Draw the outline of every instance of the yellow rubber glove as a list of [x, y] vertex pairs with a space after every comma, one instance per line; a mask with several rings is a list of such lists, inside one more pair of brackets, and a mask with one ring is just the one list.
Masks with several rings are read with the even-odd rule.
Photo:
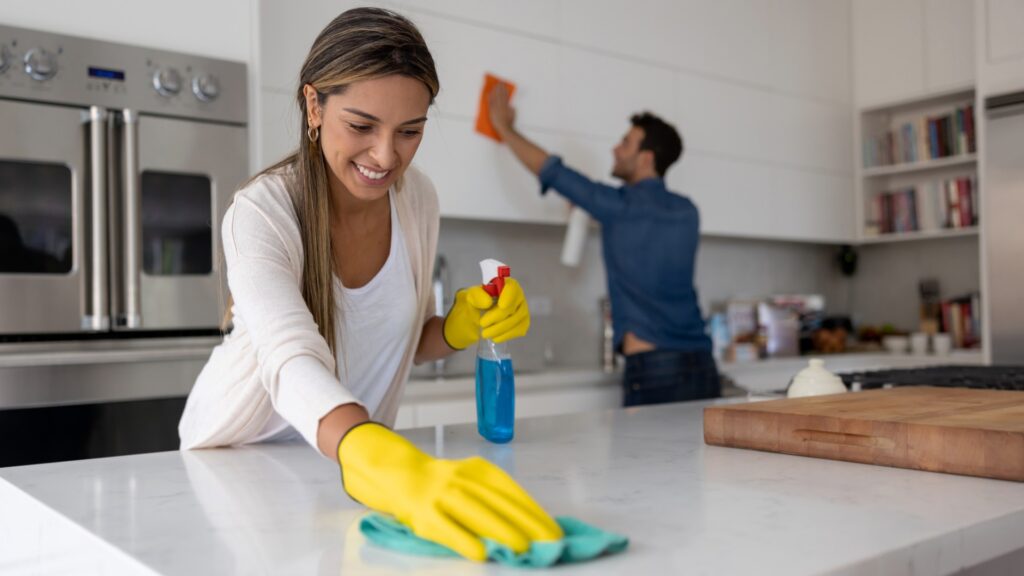
[[518, 553], [525, 552], [533, 541], [557, 540], [563, 537], [562, 529], [514, 480], [498, 467], [478, 456], [459, 460], [437, 459], [421, 451], [406, 439], [377, 423], [367, 422], [351, 429], [339, 443], [338, 454], [344, 488], [351, 497], [368, 507], [392, 515], [419, 536], [446, 546], [465, 557], [477, 561], [486, 560], [486, 550], [480, 538], [486, 537], [506, 545]]
[[446, 342], [453, 348], [459, 350], [465, 349], [480, 339], [482, 329], [482, 336], [499, 343], [523, 336], [528, 332], [530, 325], [530, 313], [525, 296], [519, 283], [514, 278], [507, 278], [496, 305], [490, 295], [480, 286], [476, 286], [460, 290], [456, 293], [455, 302], [445, 319], [443, 332]]
[[443, 336], [449, 346], [457, 350], [463, 350], [479, 340], [481, 329], [480, 321], [482, 313], [493, 305], [493, 299], [480, 285], [459, 290], [456, 294], [454, 304], [444, 320], [443, 329]]
[[480, 325], [483, 330], [481, 336], [499, 343], [527, 335], [530, 325], [530, 314], [526, 298], [520, 285], [514, 278], [507, 278], [496, 305], [485, 313], [480, 320]]

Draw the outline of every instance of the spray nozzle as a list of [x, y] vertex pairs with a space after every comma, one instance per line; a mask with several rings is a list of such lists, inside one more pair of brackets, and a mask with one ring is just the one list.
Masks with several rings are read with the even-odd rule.
[[492, 259], [488, 259], [480, 262], [483, 286], [484, 290], [493, 298], [497, 298], [501, 293], [505, 284], [505, 278], [510, 277], [511, 271], [509, 266], [499, 261]]

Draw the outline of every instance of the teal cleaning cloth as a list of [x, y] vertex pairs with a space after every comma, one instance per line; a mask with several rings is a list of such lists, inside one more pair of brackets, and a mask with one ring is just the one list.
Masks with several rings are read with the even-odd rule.
[[[542, 568], [562, 563], [571, 563], [589, 560], [601, 555], [622, 552], [628, 545], [628, 537], [604, 531], [571, 517], [555, 517], [556, 522], [562, 527], [565, 537], [557, 541], [534, 542], [528, 551], [518, 554], [503, 544], [484, 538], [488, 559], [504, 565], [525, 568]], [[411, 529], [391, 517], [372, 512], [361, 520], [360, 530], [373, 544], [409, 554], [439, 557], [460, 557], [457, 553], [442, 545], [422, 538], [414, 534]]]

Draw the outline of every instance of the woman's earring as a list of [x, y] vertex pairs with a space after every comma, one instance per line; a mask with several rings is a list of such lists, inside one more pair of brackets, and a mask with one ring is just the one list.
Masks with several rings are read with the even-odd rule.
[[319, 136], [319, 127], [310, 126], [307, 131], [307, 136], [309, 141], [314, 143], [318, 140]]

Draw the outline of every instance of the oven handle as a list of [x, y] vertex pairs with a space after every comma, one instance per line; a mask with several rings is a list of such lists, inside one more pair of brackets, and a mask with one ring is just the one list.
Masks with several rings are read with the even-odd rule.
[[138, 145], [139, 115], [137, 110], [125, 109], [123, 113], [124, 136], [123, 141], [123, 164], [124, 264], [124, 328], [140, 328], [142, 324], [140, 286], [141, 250], [140, 251], [141, 233], [140, 221], [141, 215], [139, 158]]
[[107, 245], [107, 219], [108, 215], [106, 125], [107, 109], [97, 106], [91, 106], [88, 113], [91, 173], [91, 198], [92, 224], [90, 233], [92, 250], [90, 272], [91, 291], [90, 298], [90, 308], [83, 320], [83, 329], [102, 331], [109, 329], [110, 323], [108, 296], [107, 292], [108, 272]]

